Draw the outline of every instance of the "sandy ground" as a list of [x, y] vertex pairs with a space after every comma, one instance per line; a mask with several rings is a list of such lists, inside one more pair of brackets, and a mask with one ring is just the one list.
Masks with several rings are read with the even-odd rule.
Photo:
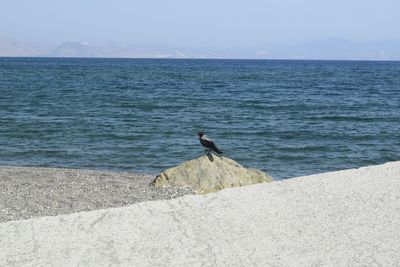
[[400, 161], [357, 169], [327, 173], [244, 187], [228, 189], [205, 195], [190, 195], [171, 200], [142, 202], [130, 206], [10, 222], [0, 224], [0, 266], [113, 266], [117, 265], [124, 266], [400, 266]]
[[173, 198], [193, 193], [188, 189], [176, 189], [172, 188], [160, 189], [155, 189], [149, 186], [150, 181], [155, 178], [147, 175], [124, 173], [106, 172], [85, 170], [54, 168], [14, 167], [0, 166], [0, 223], [7, 221], [25, 219], [42, 216], [55, 215], [130, 205], [139, 202]]

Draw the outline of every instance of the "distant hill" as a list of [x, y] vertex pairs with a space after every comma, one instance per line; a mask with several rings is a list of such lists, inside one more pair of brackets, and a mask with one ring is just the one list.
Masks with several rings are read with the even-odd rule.
[[185, 48], [162, 44], [124, 44], [114, 43], [98, 44], [79, 42], [66, 42], [56, 46], [20, 42], [4, 38], [0, 38], [0, 56], [14, 56], [18, 57], [25, 56], [37, 57], [41, 56], [52, 57], [88, 57], [111, 58], [235, 58], [240, 59], [244, 58], [253, 59], [317, 59], [340, 60], [400, 60], [400, 40], [391, 40], [376, 42], [359, 43], [344, 39], [338, 38], [332, 38], [314, 41], [296, 45], [262, 45], [251, 47], [227, 48]]
[[205, 57], [201, 54], [191, 50], [178, 48], [171, 46], [160, 44], [97, 44], [73, 42], [66, 42], [57, 47], [50, 55], [54, 57], [92, 57], [115, 58], [186, 58]]
[[330, 38], [306, 43], [298, 45], [286, 46], [267, 46], [258, 48], [258, 53], [259, 55], [261, 50], [261, 56], [273, 59], [326, 59], [339, 60], [343, 59], [350, 60], [400, 60], [400, 40], [395, 40], [376, 42], [360, 43], [338, 38]]
[[8, 38], [0, 38], [0, 56], [7, 57], [36, 57], [45, 56], [49, 55], [49, 52], [53, 50], [54, 46], [46, 44], [42, 44], [28, 43], [18, 41]]

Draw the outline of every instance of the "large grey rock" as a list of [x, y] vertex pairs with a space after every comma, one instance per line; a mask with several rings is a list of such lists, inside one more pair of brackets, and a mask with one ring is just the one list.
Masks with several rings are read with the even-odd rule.
[[174, 186], [175, 187], [190, 187], [198, 194], [213, 192], [226, 188], [243, 186], [258, 183], [274, 181], [272, 177], [259, 170], [245, 168], [235, 161], [226, 157], [220, 157], [212, 154], [208, 154], [193, 160], [187, 161], [175, 167], [166, 170], [156, 177], [152, 184], [153, 186], [158, 187]]

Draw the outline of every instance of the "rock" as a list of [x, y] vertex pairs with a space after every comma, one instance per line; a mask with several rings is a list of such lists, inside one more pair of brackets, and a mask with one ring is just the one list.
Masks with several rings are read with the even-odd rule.
[[221, 157], [211, 154], [205, 155], [193, 160], [187, 161], [175, 167], [166, 170], [156, 177], [152, 184], [154, 187], [165, 187], [169, 186], [178, 187], [190, 187], [198, 194], [213, 192], [226, 188], [243, 186], [258, 183], [274, 181], [272, 177], [259, 170], [245, 168], [235, 161], [226, 157]]

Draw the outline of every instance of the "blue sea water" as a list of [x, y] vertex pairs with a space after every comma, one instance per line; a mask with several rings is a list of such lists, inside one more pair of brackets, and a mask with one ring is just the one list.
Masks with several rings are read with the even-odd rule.
[[247, 167], [259, 168], [279, 179], [400, 160], [400, 62], [312, 61], [185, 60], [126, 59], [0, 58], [0, 164], [66, 167], [138, 172], [154, 174], [182, 162], [199, 156], [204, 153], [198, 141], [197, 131], [204, 130], [227, 155]]

